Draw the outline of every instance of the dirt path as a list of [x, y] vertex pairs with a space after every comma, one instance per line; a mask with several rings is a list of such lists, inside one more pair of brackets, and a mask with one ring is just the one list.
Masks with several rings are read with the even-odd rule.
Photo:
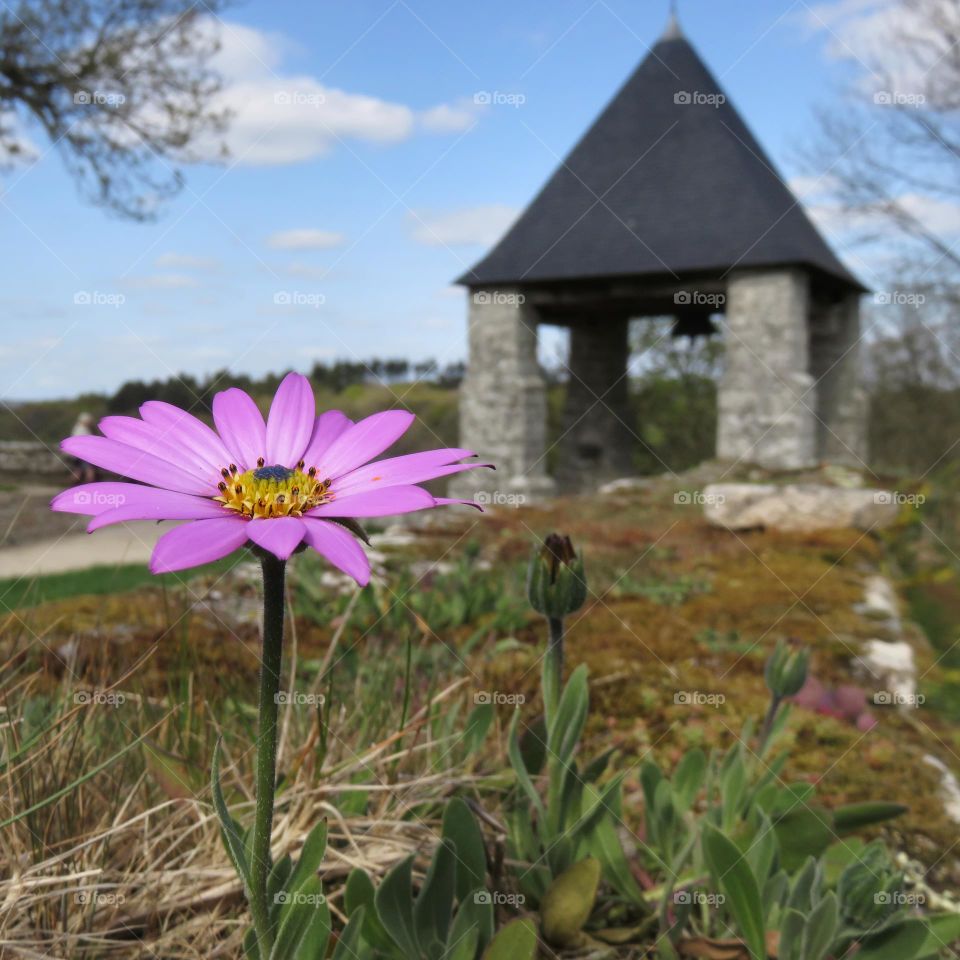
[[[147, 563], [154, 544], [161, 534], [173, 525], [150, 522], [136, 522], [103, 528], [92, 535], [81, 532], [72, 532], [56, 537], [47, 537], [0, 548], [0, 578], [29, 578], [41, 575], [84, 569], [98, 565]], [[78, 529], [82, 531], [84, 518], [80, 518]]]

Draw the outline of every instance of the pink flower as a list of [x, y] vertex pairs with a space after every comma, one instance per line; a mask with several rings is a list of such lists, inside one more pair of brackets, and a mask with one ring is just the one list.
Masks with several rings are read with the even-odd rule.
[[315, 417], [315, 399], [308, 379], [290, 372], [277, 389], [266, 423], [250, 395], [235, 387], [216, 394], [212, 404], [216, 431], [189, 413], [162, 401], [149, 401], [140, 408], [141, 418], [109, 416], [98, 424], [103, 436], [75, 436], [62, 441], [61, 448], [68, 454], [138, 483], [101, 482], [78, 485], [55, 496], [52, 510], [91, 515], [88, 532], [113, 523], [143, 519], [192, 521], [166, 532], [156, 544], [149, 566], [153, 573], [169, 572], [217, 560], [250, 541], [285, 561], [303, 541], [361, 584], [369, 582], [370, 564], [359, 542], [333, 518], [365, 518], [405, 513], [460, 501], [434, 497], [417, 484], [481, 465], [459, 462], [476, 454], [460, 448], [439, 449], [370, 462], [391, 446], [411, 425], [414, 415], [397, 409], [378, 413], [355, 423], [335, 409]]

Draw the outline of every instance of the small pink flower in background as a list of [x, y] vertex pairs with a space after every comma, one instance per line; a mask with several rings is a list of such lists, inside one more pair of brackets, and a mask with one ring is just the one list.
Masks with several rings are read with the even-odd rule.
[[149, 566], [153, 573], [171, 572], [217, 560], [250, 541], [284, 561], [304, 542], [361, 584], [369, 582], [370, 564], [357, 539], [331, 518], [365, 518], [400, 514], [462, 501], [435, 497], [417, 484], [482, 465], [460, 462], [476, 454], [459, 448], [438, 449], [371, 462], [402, 436], [415, 417], [399, 409], [378, 413], [355, 423], [335, 409], [316, 416], [313, 390], [305, 376], [290, 372], [281, 382], [265, 422], [252, 397], [235, 387], [216, 394], [213, 404], [215, 431], [193, 415], [165, 402], [149, 401], [140, 408], [141, 418], [109, 416], [98, 424], [103, 436], [75, 436], [62, 441], [61, 448], [72, 456], [137, 482], [95, 482], [72, 487], [53, 498], [52, 510], [93, 516], [87, 531], [127, 520], [192, 520], [165, 533], [156, 544]]

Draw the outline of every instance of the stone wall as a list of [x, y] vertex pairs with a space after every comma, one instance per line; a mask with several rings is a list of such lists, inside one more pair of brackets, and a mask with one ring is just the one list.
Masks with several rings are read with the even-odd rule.
[[55, 446], [36, 441], [0, 441], [0, 474], [46, 475], [61, 475], [68, 471], [64, 456], [57, 451]]

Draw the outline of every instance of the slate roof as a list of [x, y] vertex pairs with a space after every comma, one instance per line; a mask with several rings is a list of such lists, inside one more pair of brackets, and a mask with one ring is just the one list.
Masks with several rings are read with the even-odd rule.
[[828, 246], [690, 43], [673, 23], [499, 243], [457, 282], [470, 286], [674, 274], [779, 265], [805, 265], [828, 275], [846, 288], [865, 289]]

